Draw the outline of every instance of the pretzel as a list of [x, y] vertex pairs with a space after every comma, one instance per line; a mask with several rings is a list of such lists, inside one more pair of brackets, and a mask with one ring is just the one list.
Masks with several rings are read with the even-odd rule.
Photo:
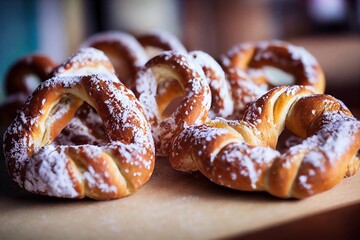
[[[283, 85], [303, 85], [312, 87], [315, 92], [320, 93], [324, 93], [325, 85], [325, 80], [323, 70], [315, 58], [307, 51], [303, 47], [298, 47], [286, 42], [275, 40], [271, 41], [263, 41], [251, 43], [246, 43], [238, 45], [230, 49], [226, 55], [222, 56], [221, 61], [224, 70], [227, 74], [229, 79], [244, 79], [244, 72], [251, 76], [252, 81], [257, 85], [261, 85], [267, 89], [270, 89], [276, 86]], [[288, 82], [281, 82], [280, 79], [271, 77], [271, 74], [267, 74], [268, 71], [262, 70], [265, 67], [273, 67], [281, 70], [291, 75], [294, 79]]]
[[152, 30], [147, 32], [146, 32], [137, 36], [137, 39], [144, 48], [147, 54], [148, 58], [150, 58], [154, 57], [164, 51], [176, 51], [184, 54], [188, 53], [186, 49], [182, 44], [175, 36], [170, 33], [166, 31], [160, 30]]
[[104, 52], [107, 57], [108, 57], [115, 68], [116, 73], [120, 79], [123, 84], [127, 87], [132, 90], [134, 89], [135, 79], [137, 72], [139, 67], [143, 66], [146, 62], [148, 58], [143, 48], [137, 40], [132, 36], [126, 33], [120, 32], [112, 32], [110, 31], [96, 34], [88, 38], [82, 45], [82, 47], [92, 47], [100, 50]]
[[[213, 120], [202, 125], [192, 126], [185, 129], [174, 139], [171, 150], [170, 161], [174, 168], [183, 171], [190, 171], [199, 170], [212, 181], [218, 184], [239, 190], [252, 191], [266, 191], [275, 196], [283, 198], [304, 198], [329, 189], [341, 181], [346, 174], [354, 174], [358, 167], [358, 160], [355, 156], [360, 147], [360, 122], [356, 120], [345, 106], [334, 98], [327, 95], [315, 94], [304, 86], [293, 86], [291, 87], [278, 87], [271, 90], [247, 108], [241, 121]], [[305, 138], [301, 143], [290, 148], [282, 154], [275, 149], [278, 138], [285, 127], [299, 137]]]
[[[136, 81], [136, 90], [138, 98], [146, 112], [147, 118], [152, 127], [152, 131], [156, 148], [156, 154], [162, 156], [167, 156], [171, 139], [181, 131], [188, 126], [201, 123], [207, 119], [211, 101], [211, 97], [210, 90], [203, 72], [200, 66], [196, 64], [186, 55], [172, 51], [166, 51], [149, 60], [146, 64], [144, 68], [140, 71]], [[171, 106], [175, 99], [178, 100], [178, 106]], [[166, 85], [171, 85], [171, 88]]]
[[195, 62], [199, 64], [202, 68], [204, 72], [211, 90], [212, 98], [211, 108], [209, 112], [209, 116], [211, 119], [215, 117], [227, 117], [233, 113], [233, 109], [234, 105], [231, 94], [230, 86], [225, 77], [225, 73], [220, 66], [211, 56], [204, 52], [200, 51], [193, 51], [189, 53], [189, 54]]
[[51, 59], [44, 55], [40, 54], [32, 54], [24, 57], [16, 61], [10, 68], [6, 74], [5, 81], [5, 93], [7, 96], [6, 100], [0, 104], [0, 111], [2, 114], [0, 120], [0, 125], [4, 126], [8, 126], [15, 117], [16, 115], [16, 111], [19, 110], [26, 100], [27, 98], [40, 83], [48, 78], [51, 72], [56, 65]]
[[[9, 173], [15, 182], [30, 192], [52, 196], [68, 198], [80, 198], [87, 197], [97, 199], [107, 199], [120, 198], [135, 192], [148, 180], [152, 173], [154, 165], [154, 147], [150, 129], [140, 104], [132, 93], [123, 84], [116, 82], [109, 78], [110, 75], [91, 75], [93, 76], [69, 77], [54, 77], [45, 82], [37, 89], [5, 133], [4, 138], [4, 152], [6, 163]], [[74, 115], [76, 111], [85, 101], [96, 110], [103, 122], [108, 140], [107, 144], [97, 145], [86, 144], [82, 145], [55, 145], [53, 141]]]

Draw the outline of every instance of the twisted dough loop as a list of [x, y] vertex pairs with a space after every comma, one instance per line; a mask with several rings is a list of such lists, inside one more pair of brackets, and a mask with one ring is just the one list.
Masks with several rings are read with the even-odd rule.
[[83, 47], [92, 47], [100, 50], [104, 52], [107, 57], [108, 57], [115, 68], [116, 73], [120, 79], [123, 84], [130, 89], [134, 91], [135, 80], [139, 67], [141, 67], [145, 64], [147, 60], [147, 56], [144, 49], [138, 41], [131, 35], [121, 32], [111, 31], [109, 32], [104, 32], [93, 35], [84, 42]]
[[[244, 71], [248, 74], [252, 75], [252, 81], [258, 85], [266, 85], [268, 89], [280, 85], [298, 85], [311, 86], [318, 93], [324, 93], [325, 87], [325, 81], [324, 74], [322, 69], [314, 57], [307, 51], [303, 48], [281, 41], [262, 41], [258, 42], [241, 44], [230, 49], [226, 55], [222, 56], [221, 63], [230, 80], [244, 79]], [[258, 70], [267, 66], [275, 67], [282, 70], [294, 76], [295, 80], [293, 84], [272, 83], [269, 78], [264, 72]]]
[[137, 36], [137, 39], [144, 48], [149, 58], [155, 57], [157, 55], [164, 51], [176, 51], [184, 54], [188, 53], [186, 49], [182, 44], [175, 36], [168, 32], [161, 30], [152, 30], [147, 32], [146, 32]]
[[61, 64], [55, 68], [52, 72], [52, 76], [75, 76], [88, 75], [102, 73], [111, 73], [115, 74], [115, 70], [108, 57], [101, 51], [91, 47], [89, 48], [83, 48], [78, 51]]
[[[131, 92], [120, 83], [115, 82], [104, 75], [94, 75], [82, 77], [55, 77], [45, 82], [37, 89], [8, 129], [4, 137], [4, 151], [7, 167], [12, 178], [22, 187], [31, 192], [60, 197], [81, 198], [85, 196], [97, 199], [108, 199], [124, 197], [138, 190], [149, 178], [152, 173], [154, 165], [154, 149], [151, 134], [144, 114], [139, 103]], [[75, 146], [62, 145], [56, 146], [52, 142], [71, 119], [84, 100], [97, 111], [103, 122], [109, 142], [98, 146], [88, 144]]]
[[204, 72], [211, 91], [212, 97], [211, 108], [209, 114], [209, 118], [220, 117], [226, 117], [233, 113], [234, 103], [231, 94], [230, 86], [225, 77], [225, 74], [221, 67], [211, 56], [204, 52], [200, 51], [193, 51], [189, 53], [189, 54], [193, 60], [201, 66]]
[[[308, 52], [304, 49], [281, 41], [262, 41], [258, 42], [240, 44], [230, 49], [226, 54], [221, 57], [221, 64], [225, 72], [230, 85], [234, 102], [234, 112], [230, 117], [234, 119], [239, 119], [243, 114], [243, 112], [248, 104], [256, 100], [261, 96], [266, 93], [266, 89], [270, 89], [276, 86], [283, 85], [303, 85], [311, 87], [318, 93], [324, 93], [325, 83], [324, 73], [315, 58]], [[270, 67], [281, 70], [288, 74], [291, 81], [286, 82], [282, 77], [269, 71]]]
[[[138, 98], [144, 108], [148, 119], [151, 125], [156, 147], [157, 155], [167, 156], [172, 138], [182, 131], [185, 127], [201, 123], [207, 119], [208, 111], [210, 107], [211, 99], [210, 90], [205, 78], [204, 74], [201, 68], [190, 60], [188, 56], [172, 51], [166, 51], [149, 60], [138, 76], [136, 83], [136, 89], [138, 94]], [[169, 114], [165, 113], [167, 108], [175, 97], [182, 97], [174, 111], [172, 108]], [[168, 91], [169, 87], [165, 87], [166, 91], [162, 90], [161, 86], [168, 83], [175, 89]]]
[[[171, 152], [170, 161], [174, 168], [184, 171], [190, 171], [199, 170], [214, 182], [235, 189], [250, 191], [267, 191], [273, 195], [284, 198], [292, 197], [303, 198], [327, 190], [341, 181], [350, 167], [359, 166], [352, 162], [360, 146], [360, 124], [342, 104], [332, 97], [325, 95], [316, 95], [304, 87], [295, 86], [291, 87], [279, 87], [270, 91], [255, 102], [247, 109], [242, 121], [235, 121], [215, 120], [199, 126], [191, 126], [185, 130], [174, 139]], [[284, 127], [299, 136], [306, 138], [303, 142], [292, 147], [282, 154], [275, 150], [278, 138]]]
[[[75, 115], [54, 141], [56, 144], [63, 145], [68, 145], [93, 144], [97, 145], [101, 143], [106, 143], [108, 139], [101, 119], [95, 110], [85, 102], [77, 111]], [[98, 74], [110, 74], [108, 78], [116, 82], [121, 82], [115, 75], [115, 70], [107, 56], [101, 51], [94, 48], [82, 48], [53, 70], [53, 76], [80, 76]]]

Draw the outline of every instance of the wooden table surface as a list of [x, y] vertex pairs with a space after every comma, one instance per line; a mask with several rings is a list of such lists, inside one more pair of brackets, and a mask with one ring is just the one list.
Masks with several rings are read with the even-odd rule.
[[0, 239], [83, 239], [130, 238], [141, 239], [145, 238], [158, 239], [166, 238], [177, 239], [221, 238], [234, 236], [238, 237], [251, 232], [265, 229], [272, 226], [286, 223], [290, 221], [343, 206], [360, 203], [360, 174], [347, 179], [331, 190], [303, 200], [283, 200], [272, 197], [265, 193], [248, 193], [227, 189], [214, 184], [200, 174], [184, 174], [174, 171], [165, 160], [157, 161], [154, 174], [150, 181], [134, 195], [118, 200], [98, 202], [86, 199], [82, 200], [66, 200], [37, 196], [21, 190], [9, 180], [6, 174], [2, 170], [0, 196]]

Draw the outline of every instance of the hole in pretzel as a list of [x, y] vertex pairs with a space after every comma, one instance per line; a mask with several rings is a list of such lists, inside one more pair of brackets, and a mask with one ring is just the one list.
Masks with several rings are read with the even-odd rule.
[[269, 83], [270, 84], [274, 86], [290, 85], [294, 85], [295, 83], [295, 78], [293, 75], [286, 72], [278, 68], [277, 68], [270, 66], [264, 66], [262, 69], [266, 78]]
[[276, 148], [280, 153], [283, 153], [287, 151], [290, 147], [300, 144], [303, 140], [303, 139], [293, 134], [292, 132], [285, 128], [279, 136]]
[[37, 75], [33, 74], [28, 74], [24, 76], [24, 83], [29, 92], [33, 92], [39, 85], [41, 82], [41, 80]]
[[76, 111], [75, 115], [67, 125], [55, 139], [54, 142], [57, 145], [82, 145], [86, 144], [97, 145], [105, 145], [108, 141], [107, 136], [101, 119], [94, 108], [92, 108], [88, 103], [83, 103], [81, 107]]
[[129, 86], [131, 79], [132, 79], [131, 66], [125, 59], [118, 56], [114, 54], [106, 52], [107, 55], [110, 61], [113, 65], [118, 76], [121, 82], [125, 84], [127, 86]]
[[179, 106], [181, 102], [184, 98], [183, 94], [184, 94], [180, 84], [179, 83], [176, 79], [166, 79], [168, 80], [160, 81], [157, 86], [157, 90], [156, 99], [161, 119], [164, 119], [170, 116]]
[[169, 117], [180, 105], [184, 98], [184, 96], [180, 96], [171, 100], [167, 106], [163, 111], [161, 115], [161, 116], [163, 119]]
[[149, 59], [150, 59], [156, 56], [162, 52], [164, 50], [162, 49], [157, 47], [151, 46], [146, 46], [145, 49], [147, 56], [148, 54]]

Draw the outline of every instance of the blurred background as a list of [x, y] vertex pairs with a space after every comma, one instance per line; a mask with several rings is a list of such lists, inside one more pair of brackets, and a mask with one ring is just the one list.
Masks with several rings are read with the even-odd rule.
[[[190, 0], [38, 0], [13, 0], [9, 1], [0, 1], [0, 78], [2, 86], [6, 70], [14, 60], [29, 53], [40, 52], [48, 55], [59, 63], [78, 49], [82, 41], [95, 32], [110, 30], [119, 30], [135, 34], [154, 28], [167, 30], [179, 37], [186, 47], [190, 50], [200, 49], [217, 57], [235, 44], [245, 41], [273, 39], [282, 39], [304, 47], [316, 57], [324, 69], [327, 81], [327, 87], [326, 92], [344, 101], [349, 107], [360, 108], [360, 0]], [[4, 98], [1, 87], [0, 101]]]

